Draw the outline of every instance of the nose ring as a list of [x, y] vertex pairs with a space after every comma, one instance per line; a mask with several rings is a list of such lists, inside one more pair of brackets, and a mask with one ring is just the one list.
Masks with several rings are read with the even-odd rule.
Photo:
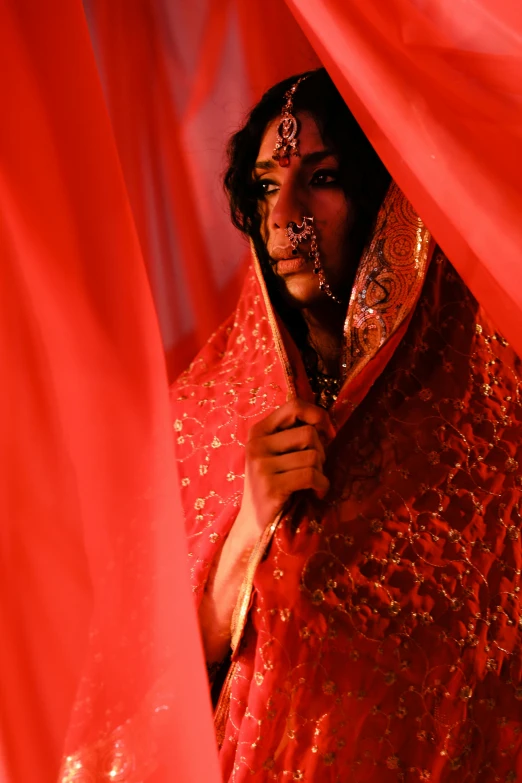
[[309, 240], [310, 244], [308, 255], [313, 262], [313, 272], [318, 276], [319, 288], [329, 297], [338, 304], [342, 304], [342, 301], [334, 295], [328, 282], [325, 276], [324, 269], [321, 263], [316, 234], [314, 230], [314, 216], [304, 216], [301, 225], [291, 221], [287, 224], [286, 233], [292, 247], [292, 252], [295, 256], [298, 252], [299, 244]]

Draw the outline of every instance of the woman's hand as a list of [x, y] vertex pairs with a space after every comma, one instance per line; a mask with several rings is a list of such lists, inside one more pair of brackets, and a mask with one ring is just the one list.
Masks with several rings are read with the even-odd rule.
[[328, 442], [336, 433], [326, 411], [302, 400], [295, 400], [284, 405], [251, 428], [246, 447], [245, 485], [242, 504], [237, 517], [211, 570], [199, 611], [199, 616], [207, 662], [211, 663], [223, 660], [230, 646], [230, 624], [250, 555], [265, 528], [273, 521], [289, 497], [298, 490], [311, 490], [321, 497], [328, 491], [329, 483], [323, 472], [325, 453], [322, 441]]
[[328, 442], [336, 433], [325, 409], [298, 399], [287, 403], [251, 428], [246, 446], [245, 482], [243, 500], [238, 520], [250, 516], [250, 526], [254, 526], [258, 536], [281, 510], [289, 497], [295, 492], [301, 490], [312, 490], [320, 497], [324, 497], [329, 487], [329, 482], [323, 472], [325, 453], [323, 442]]

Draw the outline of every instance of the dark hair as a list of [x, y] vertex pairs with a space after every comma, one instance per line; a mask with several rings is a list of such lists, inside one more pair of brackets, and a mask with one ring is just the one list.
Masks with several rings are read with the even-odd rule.
[[359, 258], [369, 237], [378, 211], [390, 182], [390, 176], [324, 68], [302, 74], [298, 74], [280, 82], [268, 90], [249, 114], [243, 127], [231, 137], [228, 147], [228, 166], [224, 178], [224, 186], [228, 197], [232, 221], [237, 228], [253, 240], [274, 305], [290, 330], [301, 352], [306, 349], [306, 327], [299, 313], [289, 311], [278, 294], [260, 231], [261, 221], [258, 204], [259, 195], [254, 183], [253, 172], [263, 135], [269, 123], [281, 114], [285, 94], [301, 75], [308, 77], [298, 86], [293, 100], [294, 112], [307, 111], [315, 119], [324, 141], [339, 157], [340, 181], [355, 213], [354, 228], [350, 237], [351, 249], [355, 258]]

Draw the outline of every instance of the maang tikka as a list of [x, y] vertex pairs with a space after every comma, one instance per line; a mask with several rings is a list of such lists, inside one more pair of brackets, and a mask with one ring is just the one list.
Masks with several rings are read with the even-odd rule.
[[288, 167], [290, 163], [290, 155], [299, 156], [298, 127], [298, 121], [293, 112], [293, 98], [299, 84], [309, 76], [307, 75], [300, 77], [284, 95], [285, 104], [283, 105], [281, 118], [277, 128], [276, 142], [273, 153], [273, 159], [277, 161], [281, 167]]
[[[287, 91], [284, 96], [285, 102], [283, 106], [281, 118], [277, 128], [276, 142], [272, 158], [277, 161], [281, 167], [288, 167], [290, 163], [290, 156], [300, 157], [298, 135], [299, 126], [297, 118], [293, 115], [293, 98], [298, 87], [308, 76], [308, 74], [299, 78]], [[313, 228], [314, 218], [305, 216], [302, 223], [298, 225], [293, 222], [288, 223], [286, 232], [293, 249], [293, 253], [297, 254], [298, 245], [305, 241], [310, 241], [309, 258], [313, 261], [314, 267], [313, 271], [318, 277], [320, 290], [324, 291], [331, 299], [337, 303], [341, 304], [341, 300], [334, 295], [326, 279], [321, 262], [316, 235]]]
[[308, 217], [304, 216], [302, 224], [297, 224], [289, 221], [286, 232], [292, 247], [293, 254], [297, 255], [299, 244], [306, 241], [310, 241], [310, 248], [308, 254], [314, 265], [313, 270], [318, 277], [320, 290], [324, 291], [325, 294], [338, 304], [342, 304], [342, 301], [334, 295], [326, 278], [324, 272], [320, 259], [320, 255], [318, 247], [317, 238], [313, 228], [314, 222], [313, 216]]

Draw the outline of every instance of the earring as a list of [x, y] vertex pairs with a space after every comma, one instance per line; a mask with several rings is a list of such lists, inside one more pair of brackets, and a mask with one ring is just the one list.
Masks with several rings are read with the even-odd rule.
[[313, 262], [313, 268], [314, 274], [318, 275], [319, 287], [325, 294], [338, 304], [342, 304], [342, 301], [334, 295], [325, 276], [323, 267], [321, 263], [316, 234], [313, 229], [314, 218], [305, 216], [302, 223], [289, 222], [286, 231], [288, 237], [292, 247], [293, 254], [297, 255], [299, 243], [310, 240], [310, 249], [308, 255]]

